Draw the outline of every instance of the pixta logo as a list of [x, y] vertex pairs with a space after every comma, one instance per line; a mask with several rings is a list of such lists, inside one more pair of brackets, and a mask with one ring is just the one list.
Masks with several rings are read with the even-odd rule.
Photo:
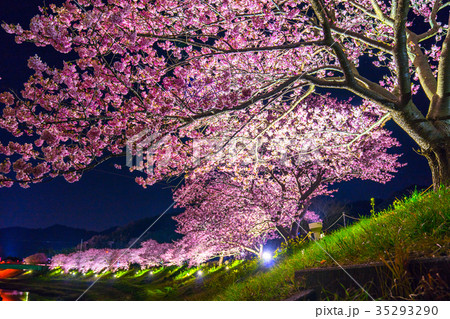
[[[148, 130], [144, 130], [127, 140], [126, 145], [126, 166], [131, 168], [132, 167], [140, 171], [145, 171], [148, 175], [153, 175], [157, 150], [167, 144], [169, 136], [156, 133], [152, 133]], [[165, 165], [169, 160], [166, 156], [158, 159], [158, 165]], [[133, 162], [135, 157], [135, 163]]]
[[233, 162], [243, 164], [257, 164], [275, 160], [282, 164], [287, 165], [293, 164], [300, 165], [306, 162], [312, 162], [320, 164], [323, 159], [315, 155], [320, 148], [314, 145], [314, 141], [306, 138], [300, 142], [289, 138], [275, 138], [259, 137], [255, 138], [245, 137], [235, 137], [230, 134], [217, 137], [196, 139], [193, 142], [193, 163], [195, 166], [200, 165], [201, 161], [219, 162]]
[[[306, 138], [300, 142], [289, 138], [275, 138], [269, 139], [265, 137], [250, 138], [250, 137], [235, 136], [231, 133], [220, 136], [194, 139], [186, 142], [185, 147], [191, 147], [191, 153], [186, 149], [191, 155], [191, 163], [192, 167], [198, 167], [208, 163], [215, 163], [219, 165], [224, 163], [240, 165], [257, 164], [262, 164], [275, 160], [282, 164], [289, 165], [293, 164], [300, 165], [307, 162], [312, 163], [321, 164], [322, 158], [314, 155], [319, 149]], [[152, 133], [148, 130], [143, 130], [129, 139], [126, 144], [126, 166], [140, 171], [144, 171], [149, 175], [154, 175], [155, 166], [164, 167], [169, 166], [171, 158], [171, 142], [172, 136], [167, 134]]]

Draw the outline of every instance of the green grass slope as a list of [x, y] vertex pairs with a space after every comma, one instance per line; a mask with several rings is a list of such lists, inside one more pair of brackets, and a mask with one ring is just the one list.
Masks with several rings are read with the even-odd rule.
[[438, 191], [422, 194], [414, 193], [411, 197], [395, 201], [390, 209], [377, 213], [369, 218], [364, 218], [352, 226], [338, 230], [319, 241], [295, 246], [280, 254], [279, 259], [270, 271], [260, 272], [240, 282], [234, 283], [225, 288], [224, 291], [213, 297], [217, 300], [280, 300], [286, 298], [299, 289], [294, 279], [294, 271], [302, 269], [316, 267], [336, 266], [336, 262], [342, 265], [376, 262], [382, 260], [391, 261], [421, 257], [434, 257], [448, 255], [450, 244], [449, 228], [450, 224], [450, 188], [442, 188]]

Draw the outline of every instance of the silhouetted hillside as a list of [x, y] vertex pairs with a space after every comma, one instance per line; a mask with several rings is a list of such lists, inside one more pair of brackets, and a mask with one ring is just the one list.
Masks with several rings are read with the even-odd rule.
[[23, 258], [38, 252], [43, 252], [50, 255], [58, 251], [74, 247], [83, 239], [85, 240], [99, 233], [98, 232], [90, 231], [59, 225], [56, 225], [46, 228], [33, 229], [20, 227], [12, 227], [0, 229], [0, 256], [4, 257], [9, 256], [14, 256]]
[[[83, 239], [83, 248], [103, 248], [107, 247], [118, 248], [124, 248], [141, 235], [159, 217], [152, 217], [134, 221], [124, 226], [118, 226], [110, 228], [101, 232], [89, 231], [60, 225], [56, 225], [46, 228], [34, 229], [19, 227], [13, 227], [0, 229], [0, 257], [13, 256], [23, 258], [38, 252], [43, 252], [50, 256], [61, 252], [66, 253], [79, 248]], [[150, 238], [160, 242], [170, 242], [181, 237], [181, 235], [175, 233], [176, 223], [172, 218], [176, 213], [163, 215], [141, 239], [136, 246], [139, 246], [139, 242], [150, 239]]]
[[[146, 230], [151, 225], [155, 222], [158, 217], [153, 217], [149, 218], [146, 218], [132, 222], [126, 225], [111, 229], [110, 231], [105, 231], [100, 234], [96, 234], [86, 242], [84, 248], [126, 248]], [[176, 222], [171, 218], [178, 213], [164, 215], [146, 232], [135, 246], [138, 247], [140, 242], [150, 239], [153, 239], [161, 243], [168, 242], [181, 238], [181, 235], [175, 232], [176, 226]]]

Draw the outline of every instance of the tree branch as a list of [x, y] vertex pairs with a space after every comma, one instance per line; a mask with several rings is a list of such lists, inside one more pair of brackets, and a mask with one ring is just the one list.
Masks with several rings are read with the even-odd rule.
[[378, 17], [382, 19], [383, 17], [384, 19], [384, 15], [381, 9], [376, 0], [370, 0], [370, 1], [375, 12]]
[[[447, 31], [447, 34], [442, 46], [441, 56], [440, 57], [438, 69], [437, 88], [436, 93], [437, 101], [431, 104], [429, 111], [426, 118], [435, 119], [444, 118], [450, 116], [450, 32]], [[450, 16], [449, 21], [450, 23]]]
[[339, 78], [331, 80], [324, 79], [320, 78], [307, 74], [303, 76], [303, 79], [319, 87], [328, 88], [332, 88], [343, 89], [348, 90], [365, 99], [367, 99], [380, 104], [390, 110], [396, 110], [396, 96], [390, 92], [379, 85], [359, 75], [355, 77], [357, 83], [355, 86], [351, 87], [348, 85], [344, 78]]
[[[441, 0], [435, 0], [430, 17], [429, 22], [431, 27], [432, 28], [427, 31], [419, 35], [417, 35], [418, 41], [419, 42], [423, 41], [431, 37], [438, 32], [439, 28], [439, 25], [437, 24], [436, 17], [439, 10], [442, 9], [441, 4]], [[449, 3], [445, 4], [448, 5], [448, 4]]]
[[320, 185], [321, 184], [324, 173], [324, 171], [323, 170], [319, 170], [318, 174], [314, 182], [312, 182], [310, 186], [306, 191], [302, 193], [302, 195], [299, 200], [299, 202], [306, 200]]
[[325, 10], [324, 5], [321, 1], [315, 0], [311, 0], [311, 5], [314, 11], [314, 12], [322, 26], [324, 35], [324, 44], [332, 48], [339, 62], [345, 76], [345, 80], [350, 87], [356, 84], [355, 81], [354, 74], [357, 71], [353, 64], [348, 59], [341, 45], [332, 38], [331, 29], [328, 17], [324, 14]]
[[386, 53], [392, 53], [392, 47], [388, 44], [375, 40], [350, 30], [346, 30], [338, 27], [334, 25], [332, 25], [330, 29], [340, 35], [349, 37], [359, 41], [368, 45], [372, 47], [380, 50]]
[[184, 118], [184, 122], [190, 123], [198, 119], [204, 118], [210, 116], [214, 116], [223, 113], [227, 112], [240, 110], [244, 109], [253, 104], [261, 100], [269, 98], [285, 89], [303, 76], [297, 75], [289, 78], [279, 85], [270, 91], [265, 93], [260, 94], [232, 108], [228, 109], [213, 109], [209, 111], [199, 114]]
[[296, 108], [301, 101], [302, 101], [311, 94], [314, 90], [314, 85], [310, 85], [308, 89], [298, 100], [294, 102], [290, 108], [280, 116], [272, 122], [258, 134], [257, 135], [252, 141], [254, 141], [266, 132], [274, 125], [286, 116]]
[[418, 37], [414, 33], [407, 30], [408, 34], [408, 42], [411, 43], [409, 55], [411, 56], [411, 59], [416, 70], [421, 85], [429, 100], [431, 101], [436, 92], [437, 86], [436, 80], [434, 76], [427, 58], [423, 53], [419, 45], [419, 41]]
[[[359, 4], [354, 1], [350, 1], [350, 2], [353, 6], [357, 8], [363, 12], [367, 15], [378, 20], [387, 25], [393, 27], [394, 23], [394, 19], [391, 17], [387, 17], [383, 15], [380, 16], [371, 12], [368, 10], [363, 6]], [[394, 0], [395, 3], [396, 0]]]
[[[196, 47], [206, 48], [216, 52], [216, 54], [229, 54], [233, 53], [256, 52], [267, 51], [282, 50], [291, 49], [305, 46], [320, 45], [324, 45], [324, 42], [320, 40], [316, 41], [311, 41], [299, 42], [281, 45], [277, 46], [255, 47], [236, 49], [224, 49], [216, 47], [212, 45], [207, 44], [186, 39], [188, 38], [182, 39], [172, 36], [160, 36], [152, 34], [146, 33], [139, 33], [138, 36], [144, 37], [155, 38], [159, 40], [166, 41], [170, 41], [177, 42]], [[197, 36], [200, 37], [201, 35]]]
[[400, 105], [403, 107], [407, 105], [411, 98], [411, 85], [409, 69], [409, 63], [407, 45], [406, 25], [408, 10], [409, 12], [409, 0], [397, 0], [397, 15], [394, 24], [394, 33], [395, 43], [393, 51], [398, 73], [397, 76], [400, 94]]

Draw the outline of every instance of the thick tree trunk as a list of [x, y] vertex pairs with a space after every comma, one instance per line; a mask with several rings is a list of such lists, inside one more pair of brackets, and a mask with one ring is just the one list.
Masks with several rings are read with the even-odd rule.
[[433, 182], [433, 187], [436, 191], [441, 185], [450, 186], [450, 164], [449, 160], [450, 154], [448, 145], [440, 145], [423, 152], [423, 154], [427, 159], [431, 170]]
[[305, 210], [303, 206], [301, 211], [302, 212], [294, 217], [295, 220], [288, 229], [288, 227], [283, 227], [279, 225], [276, 226], [277, 230], [279, 233], [283, 238], [286, 244], [288, 244], [289, 239], [295, 239], [299, 237], [299, 231], [301, 230], [307, 233], [308, 231], [306, 226], [300, 224], [304, 221], [302, 219], [306, 212], [306, 208]]
[[[450, 135], [449, 137], [450, 128], [449, 121], [444, 118], [435, 119], [431, 118], [425, 118], [417, 108], [411, 100], [401, 111], [389, 111], [394, 121], [420, 146], [421, 152], [427, 159], [432, 173], [433, 185], [435, 190], [441, 185], [450, 186], [450, 166], [449, 161]], [[448, 104], [445, 108], [448, 109]]]
[[279, 233], [282, 237], [286, 244], [288, 244], [288, 240], [290, 239], [289, 231], [284, 228], [284, 227], [277, 225], [276, 228]]
[[295, 239], [298, 237], [299, 223], [295, 222], [291, 225], [291, 229], [279, 226], [276, 226], [276, 227], [278, 231], [282, 236], [286, 244], [287, 244], [290, 239]]
[[298, 236], [298, 234], [300, 226], [300, 222], [294, 222], [292, 226], [291, 225], [290, 237], [293, 238], [297, 238]]

